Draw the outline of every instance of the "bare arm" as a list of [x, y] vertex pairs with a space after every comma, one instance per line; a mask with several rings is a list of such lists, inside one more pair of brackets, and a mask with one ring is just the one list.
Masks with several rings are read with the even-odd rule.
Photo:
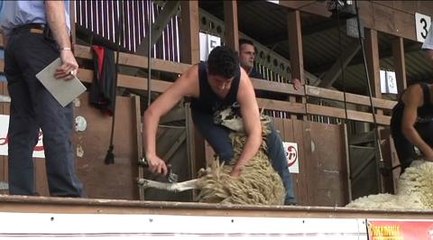
[[183, 97], [194, 95], [194, 91], [196, 91], [198, 84], [198, 66], [196, 65], [189, 69], [178, 79], [161, 95], [150, 105], [143, 115], [143, 136], [144, 152], [149, 164], [149, 169], [153, 172], [164, 175], [167, 175], [167, 167], [164, 161], [156, 155], [156, 133], [160, 118], [176, 105]]
[[238, 94], [237, 99], [240, 105], [243, 122], [247, 138], [244, 148], [238, 161], [233, 169], [231, 176], [239, 176], [242, 169], [248, 162], [257, 152], [262, 142], [262, 130], [260, 120], [260, 115], [257, 103], [255, 96], [254, 89], [251, 81], [244, 70], [242, 68], [241, 72], [241, 76]]
[[60, 48], [60, 57], [62, 61], [62, 65], [56, 70], [55, 77], [61, 79], [72, 79], [71, 73], [78, 69], [78, 64], [71, 50], [71, 43], [66, 23], [65, 16], [65, 8], [64, 1], [45, 1], [46, 15], [48, 25], [52, 33], [54, 39]]
[[414, 85], [414, 86], [406, 90], [402, 100], [405, 104], [403, 115], [402, 124], [402, 132], [410, 142], [420, 149], [424, 155], [425, 160], [433, 161], [433, 151], [431, 147], [423, 140], [415, 128], [415, 124], [417, 117], [417, 108], [423, 105], [423, 93], [422, 89], [420, 85]]

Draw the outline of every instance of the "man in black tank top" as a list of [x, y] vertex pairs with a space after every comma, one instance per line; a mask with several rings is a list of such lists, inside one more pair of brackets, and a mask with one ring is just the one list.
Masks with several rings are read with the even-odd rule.
[[433, 106], [431, 97], [433, 92], [431, 84], [422, 83], [409, 86], [402, 94], [393, 110], [391, 121], [391, 131], [394, 141], [394, 143], [401, 166], [401, 174], [410, 165], [416, 156], [414, 146], [415, 146], [420, 150], [423, 155], [423, 159], [427, 161], [433, 161]]
[[[169, 89], [156, 99], [143, 114], [143, 134], [144, 152], [151, 171], [163, 175], [167, 175], [167, 167], [164, 161], [156, 155], [156, 132], [160, 117], [164, 115], [184, 97], [191, 97], [192, 118], [196, 127], [210, 144], [222, 161], [230, 161], [234, 156], [228, 129], [214, 122], [214, 113], [228, 107], [236, 106], [242, 118], [243, 126], [247, 139], [241, 154], [231, 173], [232, 176], [239, 176], [242, 172], [243, 166], [258, 152], [262, 139], [262, 132], [259, 111], [252, 83], [244, 70], [240, 68], [237, 54], [232, 49], [223, 46], [214, 48], [209, 55], [208, 62], [194, 65], [183, 73], [181, 77], [172, 84]], [[289, 172], [282, 142], [275, 130], [272, 127], [272, 133], [267, 136], [268, 153], [273, 167], [278, 172], [282, 179], [287, 192], [285, 204], [295, 204], [291, 177]]]

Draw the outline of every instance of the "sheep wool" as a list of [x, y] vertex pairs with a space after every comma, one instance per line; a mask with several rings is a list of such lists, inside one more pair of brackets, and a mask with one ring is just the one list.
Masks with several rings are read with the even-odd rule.
[[[266, 143], [262, 140], [262, 145], [257, 153], [244, 167], [241, 174], [238, 178], [231, 177], [230, 173], [235, 163], [236, 162], [232, 162], [228, 165], [220, 164], [217, 158], [212, 164], [208, 171], [207, 175], [203, 176], [198, 184], [199, 193], [196, 199], [200, 202], [227, 204], [240, 204], [263, 205], [281, 205], [284, 203], [285, 189], [281, 179], [277, 172], [273, 169], [266, 153]], [[246, 135], [241, 132], [232, 132], [230, 136], [234, 150], [234, 159], [238, 159], [241, 153], [246, 140]], [[263, 125], [263, 137], [267, 132], [267, 124]]]
[[371, 195], [359, 198], [346, 205], [346, 207], [368, 209], [382, 209], [389, 210], [396, 209], [394, 210], [402, 209], [409, 210], [407, 209], [420, 210], [433, 210], [433, 192], [432, 188], [433, 184], [433, 162], [415, 161], [405, 171], [400, 177], [398, 183], [398, 189], [396, 194], [383, 194]]

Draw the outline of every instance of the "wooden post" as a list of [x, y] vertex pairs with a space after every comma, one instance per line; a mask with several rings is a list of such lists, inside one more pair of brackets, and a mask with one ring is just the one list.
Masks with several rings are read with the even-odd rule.
[[366, 29], [366, 40], [365, 38], [366, 46], [366, 54], [368, 71], [371, 85], [372, 89], [372, 93], [373, 97], [381, 98], [382, 96], [380, 86], [380, 72], [379, 57], [378, 34], [376, 30]]
[[70, 1], [70, 20], [71, 42], [71, 46], [74, 46], [76, 42], [76, 37], [75, 20], [76, 22], [75, 15], [75, 10], [76, 12], [75, 5], [75, 1]]
[[[288, 28], [288, 36], [290, 48], [290, 58], [292, 73], [292, 80], [297, 77], [301, 82], [303, 86], [305, 83], [304, 69], [303, 56], [303, 46], [302, 41], [301, 22], [300, 11], [298, 10], [288, 12], [287, 24]], [[290, 102], [296, 102], [296, 97], [291, 96], [289, 99]], [[305, 97], [302, 97], [302, 103], [306, 103]], [[296, 115], [291, 115], [291, 119], [296, 119]], [[306, 120], [307, 115], [302, 117]]]
[[[366, 36], [365, 40], [366, 44], [366, 55], [369, 79], [371, 85], [372, 97], [378, 98], [382, 98], [380, 78], [379, 48], [378, 43], [378, 34], [376, 30], [370, 29], [366, 29]], [[379, 153], [378, 168], [385, 165], [382, 154], [382, 149], [380, 131], [383, 130], [383, 127], [374, 126], [378, 128], [375, 129], [377, 149]], [[380, 192], [384, 192], [386, 188], [386, 180], [381, 174], [379, 168], [377, 172], [378, 176], [378, 180], [379, 188]], [[376, 112], [371, 111], [373, 114], [382, 115], [384, 111], [380, 110], [376, 110]]]
[[397, 83], [398, 93], [400, 93], [405, 89], [407, 88], [406, 71], [405, 67], [404, 46], [404, 39], [400, 37], [398, 37], [392, 41], [392, 50], [393, 54], [394, 68], [396, 75], [396, 79]]
[[185, 63], [194, 64], [199, 62], [200, 56], [199, 33], [199, 12], [198, 1], [181, 1], [181, 10], [180, 37], [182, 45], [181, 50], [181, 62]]
[[[181, 47], [181, 60], [183, 63], [194, 64], [200, 61], [199, 32], [199, 12], [198, 1], [181, 1], [181, 21], [180, 30], [182, 46]], [[186, 106], [187, 121], [186, 126], [188, 136], [187, 142], [190, 144], [187, 144], [188, 149], [187, 150], [190, 164], [191, 176], [194, 176], [201, 167], [205, 167], [205, 148], [204, 139], [194, 127], [191, 117], [191, 113], [189, 110], [189, 105]]]
[[237, 0], [233, 0], [231, 1], [224, 1], [224, 9], [225, 31], [225, 45], [229, 47], [230, 47], [237, 52], [239, 52], [239, 47], [238, 43], [239, 41], [238, 20]]

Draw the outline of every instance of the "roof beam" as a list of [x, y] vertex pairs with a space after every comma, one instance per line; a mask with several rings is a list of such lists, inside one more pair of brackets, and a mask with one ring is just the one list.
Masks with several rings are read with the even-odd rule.
[[360, 45], [358, 40], [357, 39], [353, 39], [342, 53], [341, 55], [334, 64], [331, 68], [331, 69], [327, 71], [322, 81], [316, 83], [315, 85], [320, 87], [327, 88], [331, 87], [332, 85], [336, 80], [342, 73], [343, 69], [345, 69], [350, 62], [360, 49]]
[[[425, 10], [424, 14], [432, 14], [431, 5], [430, 1], [357, 1], [358, 3], [360, 17], [365, 27], [371, 29], [407, 39], [417, 41], [415, 29], [415, 20], [414, 13], [419, 9]], [[325, 17], [331, 17], [331, 12], [328, 11], [326, 1], [280, 1], [279, 5], [292, 9]], [[408, 4], [411, 4], [412, 8], [408, 10]]]
[[327, 5], [326, 1], [308, 0], [310, 1], [279, 1], [279, 4], [286, 7], [294, 10], [298, 10], [304, 12], [325, 17], [329, 17], [331, 16], [331, 12], [327, 10]]

